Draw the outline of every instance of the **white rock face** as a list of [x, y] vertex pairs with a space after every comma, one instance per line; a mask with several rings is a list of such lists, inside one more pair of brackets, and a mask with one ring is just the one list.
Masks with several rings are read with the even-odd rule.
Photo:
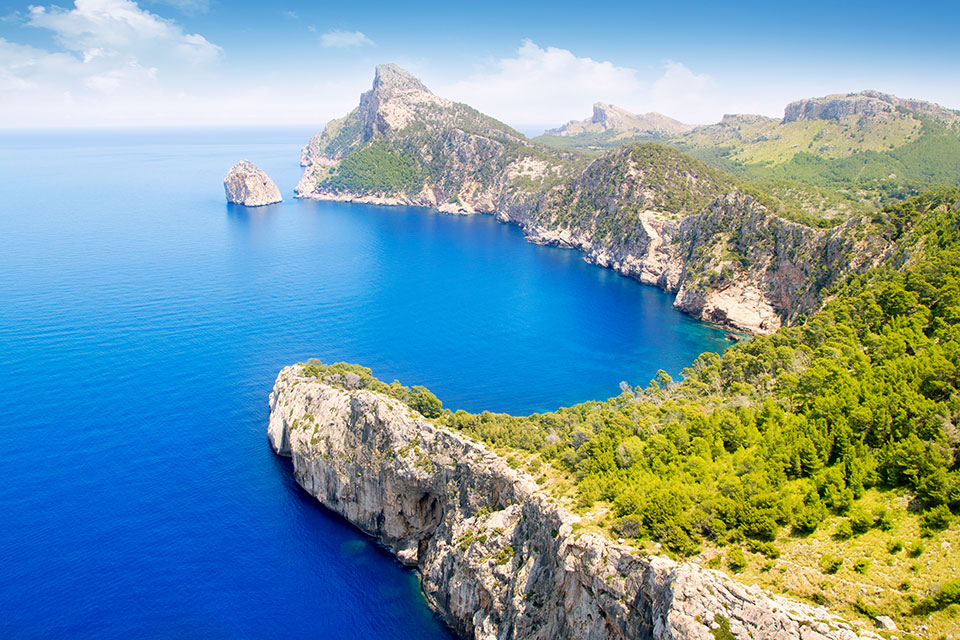
[[280, 191], [272, 180], [261, 170], [248, 160], [244, 160], [231, 168], [224, 180], [224, 186], [227, 202], [249, 206], [261, 206], [281, 202], [282, 198]]
[[296, 365], [281, 370], [270, 397], [269, 440], [277, 453], [292, 456], [296, 481], [326, 506], [390, 547], [405, 564], [416, 566], [428, 601], [462, 637], [480, 640], [599, 640], [604, 639], [715, 640], [711, 632], [726, 621], [734, 637], [761, 640], [850, 640], [879, 637], [871, 631], [858, 630], [824, 610], [773, 596], [690, 562], [678, 563], [664, 557], [639, 556], [629, 547], [593, 533], [574, 533], [573, 525], [579, 520], [539, 490], [534, 481], [479, 444], [437, 427], [398, 401], [367, 390], [347, 391], [321, 383]]

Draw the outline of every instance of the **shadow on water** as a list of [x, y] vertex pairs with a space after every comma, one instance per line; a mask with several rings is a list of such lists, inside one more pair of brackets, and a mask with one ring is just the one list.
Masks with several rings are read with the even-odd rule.
[[[384, 563], [393, 565], [410, 579], [402, 582], [390, 581], [375, 581], [366, 586], [370, 596], [385, 604], [393, 603], [409, 611], [408, 615], [429, 617], [437, 624], [438, 630], [451, 640], [458, 637], [441, 616], [430, 608], [420, 586], [419, 570], [400, 563], [393, 551], [375, 537], [360, 529], [338, 513], [328, 508], [296, 482], [291, 458], [274, 454], [274, 467], [282, 481], [285, 489], [296, 499], [300, 512], [305, 519], [315, 521], [317, 527], [324, 531], [321, 544], [332, 547], [339, 556], [350, 563], [361, 576], [381, 572]], [[409, 607], [410, 599], [421, 601], [422, 607], [416, 609]]]
[[273, 204], [253, 207], [229, 202], [225, 202], [228, 219], [238, 225], [249, 226], [263, 221], [267, 218], [280, 212], [283, 206], [283, 202]]

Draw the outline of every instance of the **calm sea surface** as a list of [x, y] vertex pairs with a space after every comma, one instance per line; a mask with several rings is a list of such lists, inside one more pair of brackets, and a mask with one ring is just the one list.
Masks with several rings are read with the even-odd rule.
[[[675, 375], [702, 351], [723, 349], [723, 334], [672, 310], [670, 296], [587, 264], [575, 252], [527, 244], [519, 230], [485, 217], [450, 217], [424, 210], [296, 201], [290, 196], [299, 176], [299, 149], [312, 130], [0, 133], [0, 631], [4, 638], [275, 638], [433, 639], [449, 637], [420, 596], [415, 575], [296, 487], [288, 461], [273, 456], [266, 439], [267, 397], [280, 367], [312, 357], [363, 363], [382, 379], [429, 386], [450, 408], [526, 413], [617, 394], [620, 380], [645, 385], [660, 367]], [[275, 179], [287, 199], [283, 204], [251, 210], [225, 205], [221, 180], [233, 162], [249, 157]]]

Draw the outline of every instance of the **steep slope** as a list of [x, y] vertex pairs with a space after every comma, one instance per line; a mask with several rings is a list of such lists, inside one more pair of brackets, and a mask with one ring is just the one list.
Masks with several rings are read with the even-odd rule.
[[676, 294], [675, 306], [699, 318], [754, 333], [768, 333], [819, 308], [822, 290], [847, 273], [871, 267], [883, 252], [883, 245], [874, 235], [854, 231], [866, 221], [860, 217], [831, 230], [815, 229], [771, 213], [782, 207], [777, 201], [751, 189], [734, 178], [674, 150], [646, 142], [614, 151], [594, 161], [577, 179], [548, 191], [520, 220], [532, 241], [579, 249], [593, 262]]
[[504, 124], [469, 107], [434, 95], [417, 79], [395, 65], [379, 65], [377, 69], [372, 89], [361, 96], [360, 105], [344, 118], [332, 122], [303, 149], [301, 163], [306, 169], [296, 191], [300, 197], [421, 205], [455, 213], [496, 212], [506, 200], [571, 177], [585, 162], [579, 156], [534, 143]]
[[821, 289], [846, 271], [868, 267], [880, 251], [867, 236], [853, 237], [850, 224], [827, 233], [781, 217], [797, 218], [781, 202], [677, 151], [655, 144], [641, 144], [613, 151], [590, 162], [586, 156], [544, 147], [469, 107], [435, 96], [410, 74], [392, 65], [378, 66], [373, 88], [361, 97], [360, 105], [344, 118], [332, 122], [303, 149], [304, 174], [297, 191], [299, 197], [427, 206], [446, 212], [495, 214], [499, 220], [519, 225], [532, 241], [582, 249], [588, 260], [677, 294], [676, 305], [696, 317], [753, 333], [767, 333], [819, 307]]
[[579, 640], [675, 639], [741, 637], [811, 640], [851, 640], [880, 637], [852, 626], [822, 609], [770, 596], [696, 565], [643, 554], [606, 536], [578, 531], [580, 519], [539, 490], [533, 478], [509, 465], [483, 445], [427, 421], [407, 405], [386, 395], [388, 386], [371, 378], [368, 371], [356, 366], [312, 363], [282, 369], [270, 397], [269, 439], [276, 453], [291, 456], [297, 482], [312, 496], [391, 548], [405, 564], [417, 567], [427, 600], [461, 636], [478, 640], [546, 640], [556, 638]]

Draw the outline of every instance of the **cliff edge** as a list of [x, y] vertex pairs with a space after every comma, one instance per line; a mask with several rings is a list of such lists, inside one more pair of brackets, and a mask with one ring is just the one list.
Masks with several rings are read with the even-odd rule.
[[632, 548], [593, 533], [576, 531], [579, 519], [541, 491], [531, 477], [512, 468], [483, 445], [436, 426], [400, 401], [364, 388], [350, 373], [323, 381], [306, 373], [302, 364], [283, 368], [270, 395], [269, 439], [276, 453], [291, 456], [297, 483], [326, 506], [390, 547], [401, 561], [419, 570], [422, 588], [432, 607], [462, 636], [479, 640], [571, 638], [589, 640], [638, 638], [711, 640], [722, 637], [749, 637], [754, 639], [849, 640], [879, 637], [835, 617], [828, 611], [769, 595], [691, 562], [677, 563], [668, 558], [640, 556]]

